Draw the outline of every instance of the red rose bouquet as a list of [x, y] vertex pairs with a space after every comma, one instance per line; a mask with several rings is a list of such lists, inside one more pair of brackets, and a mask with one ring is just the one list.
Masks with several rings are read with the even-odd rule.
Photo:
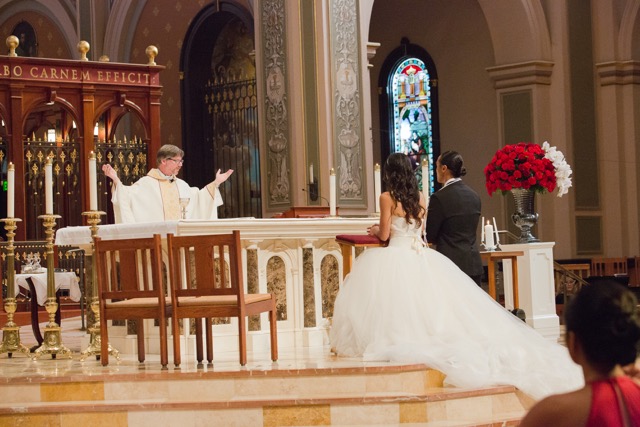
[[528, 189], [542, 193], [546, 191], [552, 192], [556, 187], [556, 168], [553, 161], [547, 154], [547, 150], [537, 144], [521, 142], [513, 145], [508, 145], [497, 151], [492, 159], [484, 170], [486, 178], [486, 187], [490, 196], [498, 189], [504, 193], [516, 188]]

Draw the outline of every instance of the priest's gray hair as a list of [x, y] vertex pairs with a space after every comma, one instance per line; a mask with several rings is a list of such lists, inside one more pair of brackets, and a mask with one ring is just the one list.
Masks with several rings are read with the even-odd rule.
[[166, 144], [161, 146], [157, 153], [157, 165], [161, 164], [162, 160], [179, 156], [180, 158], [184, 157], [184, 151], [180, 148], [174, 145], [170, 144]]

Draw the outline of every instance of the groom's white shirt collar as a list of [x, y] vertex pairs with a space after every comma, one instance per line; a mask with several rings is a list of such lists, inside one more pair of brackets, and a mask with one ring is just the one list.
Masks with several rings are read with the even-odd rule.
[[451, 178], [445, 182], [445, 183], [442, 188], [446, 187], [447, 186], [456, 182], [461, 181], [461, 178], [457, 177], [459, 178]]

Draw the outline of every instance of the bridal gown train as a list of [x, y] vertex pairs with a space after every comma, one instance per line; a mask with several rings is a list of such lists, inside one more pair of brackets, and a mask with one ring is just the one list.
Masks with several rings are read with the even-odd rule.
[[445, 383], [459, 387], [477, 387], [502, 384], [513, 385], [536, 399], [552, 394], [577, 389], [584, 384], [582, 370], [571, 360], [566, 348], [546, 339], [491, 298], [451, 261], [436, 251], [423, 246], [420, 236], [420, 228], [406, 222], [404, 218], [393, 216], [389, 247], [368, 249], [359, 256], [341, 288], [335, 302], [330, 338], [332, 348], [340, 356], [362, 356], [364, 360], [386, 360], [411, 363], [423, 363], [446, 374]]

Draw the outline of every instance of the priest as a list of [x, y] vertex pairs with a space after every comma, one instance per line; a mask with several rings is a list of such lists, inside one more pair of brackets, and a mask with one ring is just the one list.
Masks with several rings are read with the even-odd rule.
[[157, 167], [150, 170], [148, 174], [129, 186], [123, 185], [116, 172], [110, 164], [103, 165], [102, 170], [113, 181], [112, 198], [116, 223], [126, 223], [157, 222], [181, 219], [181, 200], [186, 206], [186, 218], [208, 220], [217, 219], [217, 208], [223, 204], [222, 197], [218, 189], [219, 185], [225, 182], [233, 172], [232, 168], [223, 173], [219, 169], [214, 180], [203, 188], [190, 187], [186, 182], [176, 176], [180, 170], [183, 163], [184, 151], [175, 145], [167, 144], [161, 147], [157, 153]]

